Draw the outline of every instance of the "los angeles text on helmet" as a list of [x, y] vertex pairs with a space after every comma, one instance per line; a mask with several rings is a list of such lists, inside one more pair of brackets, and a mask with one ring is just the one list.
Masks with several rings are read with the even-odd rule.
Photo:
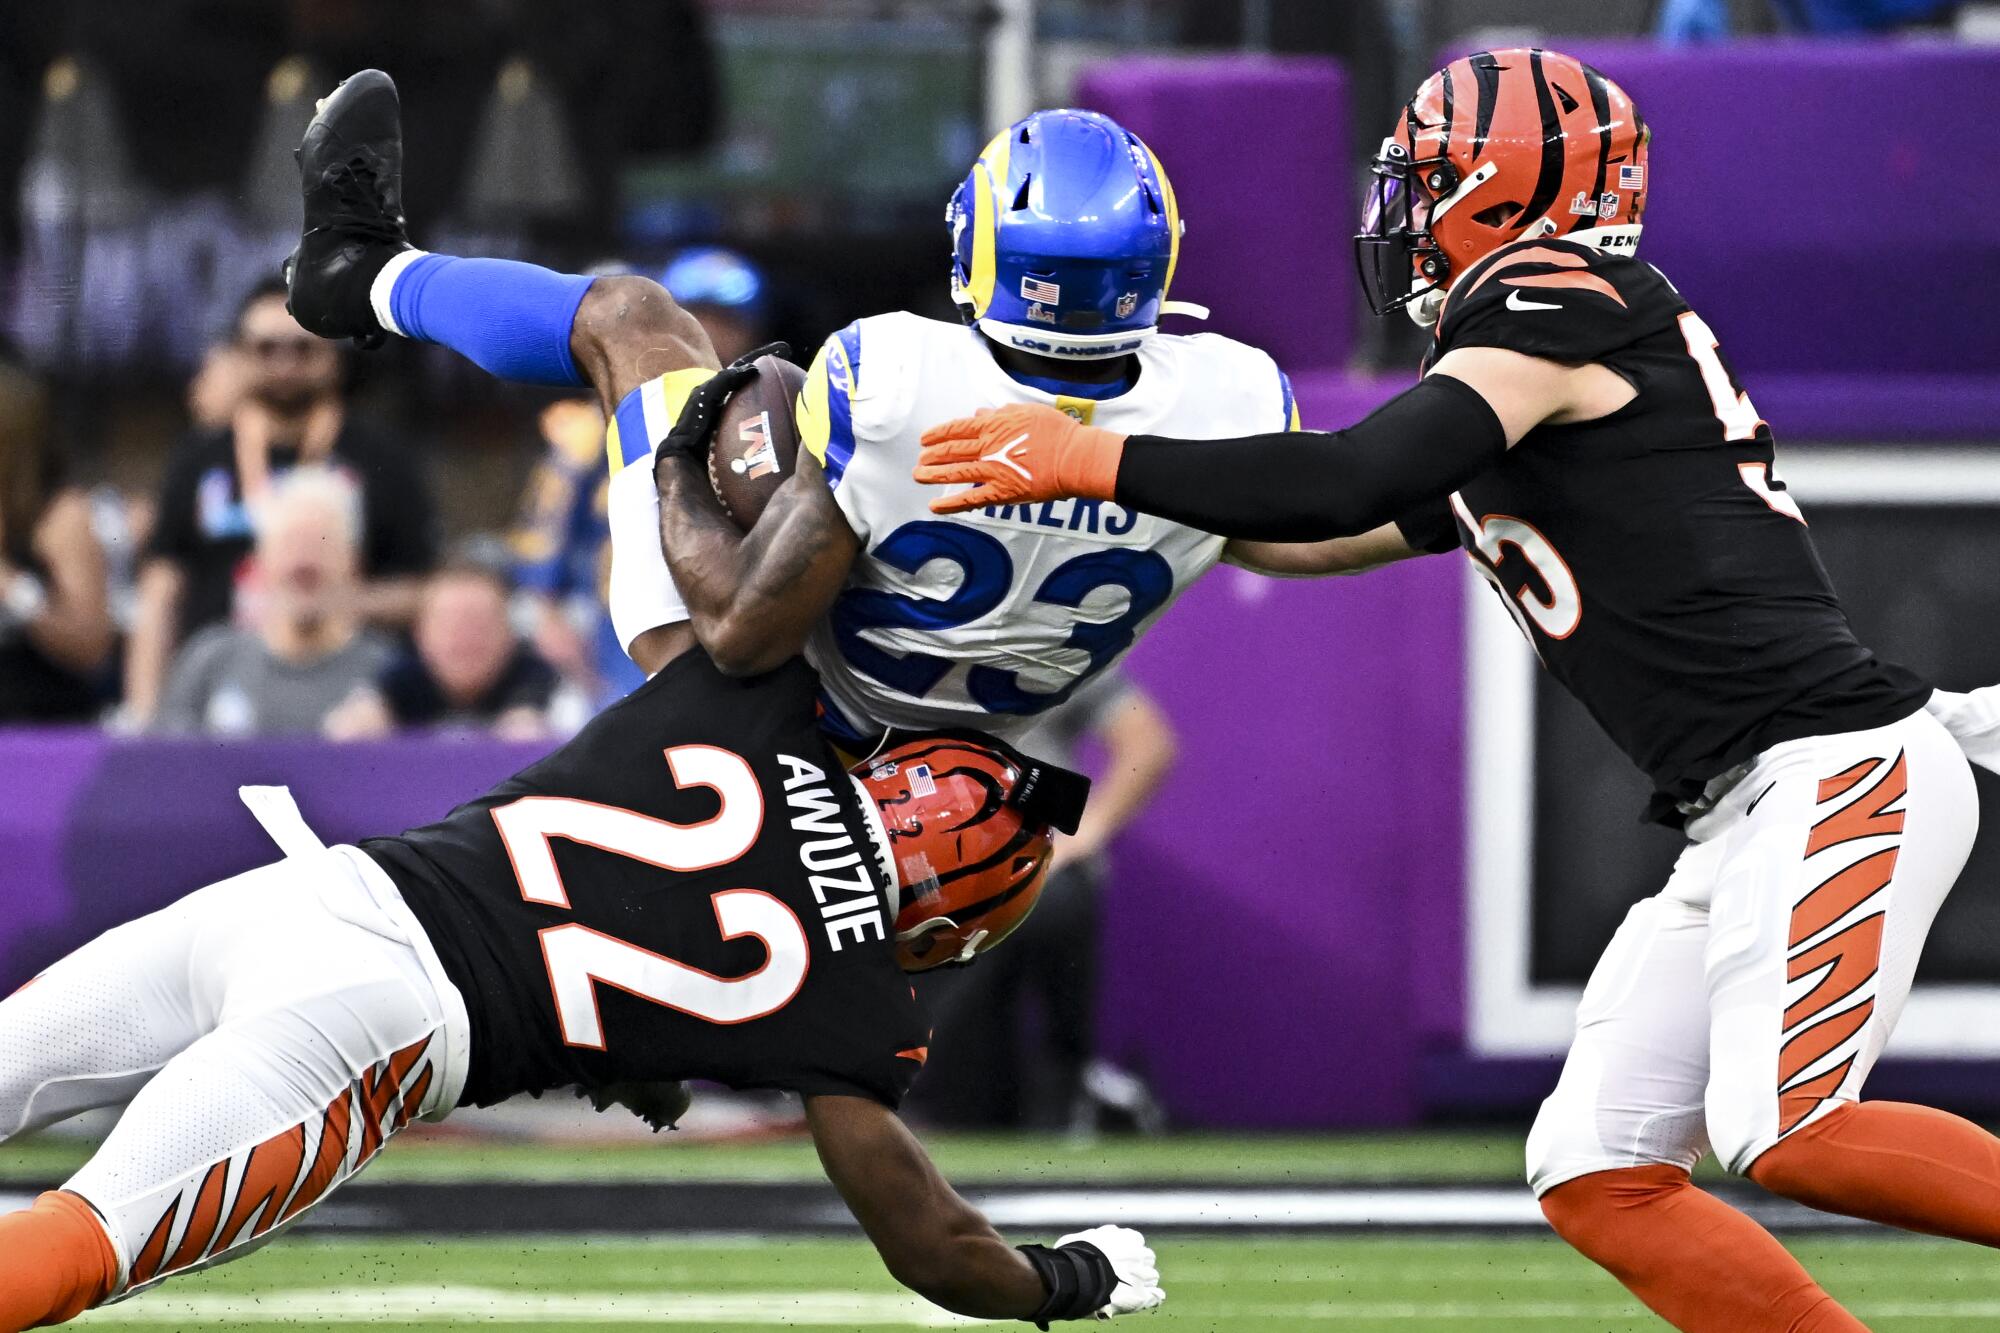
[[777, 758], [788, 774], [785, 783], [786, 802], [793, 812], [790, 826], [800, 833], [826, 835], [803, 843], [799, 853], [820, 911], [830, 950], [841, 951], [847, 942], [886, 941], [888, 934], [881, 891], [842, 817], [841, 804], [821, 768], [810, 762], [780, 753]]

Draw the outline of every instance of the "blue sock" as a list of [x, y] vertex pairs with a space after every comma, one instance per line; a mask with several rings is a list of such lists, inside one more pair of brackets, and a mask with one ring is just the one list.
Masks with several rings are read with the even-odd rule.
[[390, 293], [390, 309], [397, 327], [408, 337], [452, 348], [495, 376], [508, 381], [577, 387], [585, 386], [569, 352], [573, 315], [593, 280], [590, 276], [563, 274], [524, 262], [430, 254], [420, 257], [395, 276]]

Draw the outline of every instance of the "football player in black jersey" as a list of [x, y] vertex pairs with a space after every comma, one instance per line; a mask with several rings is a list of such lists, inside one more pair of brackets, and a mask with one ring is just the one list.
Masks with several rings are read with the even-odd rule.
[[1555, 1229], [1678, 1328], [1734, 1332], [1861, 1329], [1756, 1223], [1689, 1184], [1688, 1170], [1711, 1147], [1726, 1167], [1813, 1207], [2000, 1245], [2000, 1142], [1968, 1122], [1930, 1109], [1859, 1100], [1862, 1083], [1896, 1022], [1929, 924], [1967, 856], [1978, 818], [1966, 754], [1991, 707], [1944, 694], [1858, 643], [1816, 555], [1800, 505], [1773, 474], [1773, 438], [1722, 357], [1714, 334], [1666, 279], [1634, 256], [1650, 182], [1645, 121], [1605, 75], [1559, 52], [1481, 51], [1434, 74], [1403, 109], [1378, 155], [1357, 253], [1377, 313], [1402, 308], [1435, 332], [1420, 384], [1347, 431], [1206, 441], [1125, 438], [1040, 407], [1010, 407], [928, 431], [920, 480], [964, 486], [933, 504], [939, 513], [1076, 496], [1105, 500], [1255, 542], [1259, 566], [1296, 574], [1344, 573], [1462, 546], [1556, 677], [1656, 784], [1655, 815], [1686, 830], [1690, 842], [1663, 893], [1634, 907], [1585, 991], [1570, 1059], [1529, 1140], [1529, 1176]]
[[798, 1092], [824, 1168], [897, 1278], [938, 1304], [970, 1316], [1043, 1322], [1148, 1310], [1163, 1300], [1152, 1253], [1136, 1231], [1104, 1226], [1045, 1246], [1010, 1247], [939, 1175], [893, 1111], [927, 1054], [928, 1032], [905, 973], [966, 960], [1003, 939], [1039, 895], [1056, 827], [1074, 828], [1086, 783], [971, 734], [909, 740], [849, 777], [815, 723], [816, 676], [799, 658], [760, 678], [725, 677], [700, 650], [688, 650], [551, 755], [433, 824], [357, 846], [323, 847], [282, 788], [243, 789], [287, 859], [201, 890], [60, 960], [0, 1006], [0, 1140], [101, 1105], [131, 1104], [99, 1151], [62, 1189], [0, 1220], [0, 1333], [52, 1323], [254, 1248], [360, 1170], [410, 1120], [562, 1087], [628, 1106], [661, 1128], [685, 1107], [684, 1079]]

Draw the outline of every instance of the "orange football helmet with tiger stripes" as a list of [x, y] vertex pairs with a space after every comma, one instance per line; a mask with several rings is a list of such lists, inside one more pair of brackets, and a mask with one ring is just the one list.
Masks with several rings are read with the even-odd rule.
[[1453, 62], [1422, 83], [1378, 152], [1356, 252], [1363, 287], [1376, 314], [1407, 307], [1419, 324], [1431, 325], [1453, 280], [1494, 250], [1516, 241], [1554, 236], [1625, 252], [1636, 249], [1647, 192], [1648, 129], [1627, 94], [1597, 70], [1567, 55], [1537, 48], [1478, 52]]
[[894, 925], [898, 963], [909, 973], [970, 961], [1017, 929], [1038, 900], [1053, 853], [1052, 828], [1074, 833], [1090, 784], [1080, 775], [1026, 758], [993, 738], [972, 734], [943, 734], [903, 742], [857, 768], [856, 776], [881, 817], [898, 892]]

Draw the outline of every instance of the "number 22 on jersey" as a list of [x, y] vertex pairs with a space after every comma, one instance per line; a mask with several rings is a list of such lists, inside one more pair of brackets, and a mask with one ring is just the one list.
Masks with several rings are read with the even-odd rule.
[[[764, 965], [739, 977], [721, 977], [574, 922], [545, 928], [540, 937], [563, 1036], [569, 1046], [603, 1050], [606, 1046], [596, 987], [603, 984], [715, 1024], [738, 1024], [782, 1010], [803, 985], [809, 965], [808, 942], [798, 916], [774, 895], [746, 887], [714, 893], [710, 899], [722, 940], [756, 937], [768, 951]], [[714, 869], [740, 859], [755, 844], [763, 823], [763, 795], [752, 768], [738, 755], [712, 746], [694, 745], [668, 748], [664, 755], [678, 787], [710, 787], [721, 800], [717, 814], [697, 824], [677, 824], [616, 807], [566, 797], [528, 796], [491, 811], [525, 900], [567, 910], [571, 903], [554, 856], [552, 840], [561, 838], [682, 874]]]

